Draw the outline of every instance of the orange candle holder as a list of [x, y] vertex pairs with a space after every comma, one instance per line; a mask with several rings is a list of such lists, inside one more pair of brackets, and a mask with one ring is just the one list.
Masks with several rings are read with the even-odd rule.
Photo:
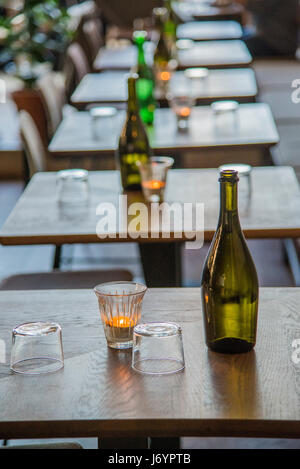
[[184, 131], [188, 129], [188, 124], [192, 109], [195, 103], [195, 98], [187, 94], [187, 95], [174, 96], [169, 93], [168, 98], [170, 108], [171, 108], [176, 116], [177, 120], [177, 127], [179, 131]]
[[160, 202], [164, 200], [164, 195], [166, 184], [167, 175], [167, 171], [171, 168], [174, 162], [173, 158], [167, 157], [151, 157], [147, 163], [137, 163], [141, 176], [141, 183], [144, 196], [147, 202]]
[[142, 284], [131, 282], [109, 282], [95, 286], [94, 291], [98, 299], [99, 308], [102, 322], [108, 346], [115, 349], [124, 349], [132, 347], [133, 335], [133, 330], [136, 324], [140, 322], [141, 317], [142, 301], [147, 288]]

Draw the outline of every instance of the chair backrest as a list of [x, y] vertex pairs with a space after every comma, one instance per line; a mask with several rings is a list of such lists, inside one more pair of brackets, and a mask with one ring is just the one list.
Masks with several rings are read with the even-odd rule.
[[82, 42], [83, 40], [82, 46], [84, 47], [85, 51], [90, 63], [92, 69], [94, 59], [98, 53], [99, 49], [104, 45], [104, 33], [102, 21], [98, 18], [94, 18], [88, 20], [83, 23], [82, 28]]
[[153, 8], [155, 7], [162, 6], [163, 2], [162, 0], [108, 0], [96, 0], [96, 3], [100, 9], [103, 16], [106, 22], [120, 26], [132, 27], [134, 19], [139, 18], [144, 18], [150, 16]]
[[24, 149], [28, 165], [30, 177], [35, 173], [41, 171], [45, 171], [47, 168], [47, 154], [38, 130], [36, 126], [34, 121], [31, 116], [27, 111], [21, 110], [19, 114], [21, 138], [24, 146]]
[[62, 79], [60, 84], [56, 73], [51, 72], [46, 74], [39, 79], [37, 83], [37, 88], [41, 95], [45, 109], [46, 115], [47, 115], [48, 135], [49, 140], [52, 138], [56, 130], [62, 119], [62, 111], [65, 100], [65, 91], [62, 85]]
[[66, 91], [68, 96], [70, 96], [76, 87], [86, 74], [91, 71], [88, 60], [84, 51], [82, 47], [78, 42], [73, 42], [75, 43], [70, 44], [66, 52], [66, 58], [64, 66], [64, 70], [66, 79]]

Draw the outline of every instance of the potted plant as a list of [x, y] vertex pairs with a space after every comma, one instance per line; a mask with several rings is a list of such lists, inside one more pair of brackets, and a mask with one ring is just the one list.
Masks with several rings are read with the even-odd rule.
[[7, 28], [7, 36], [5, 42], [4, 50], [10, 55], [12, 59], [6, 69], [7, 73], [12, 73], [23, 80], [24, 88], [11, 94], [19, 110], [24, 109], [30, 113], [35, 121], [46, 144], [47, 138], [46, 116], [41, 97], [35, 86], [36, 82], [41, 74], [52, 69], [58, 70], [60, 59], [71, 37], [71, 33], [68, 27], [69, 17], [66, 10], [59, 6], [59, 0], [24, 0], [21, 8], [13, 15], [2, 22], [2, 27]]

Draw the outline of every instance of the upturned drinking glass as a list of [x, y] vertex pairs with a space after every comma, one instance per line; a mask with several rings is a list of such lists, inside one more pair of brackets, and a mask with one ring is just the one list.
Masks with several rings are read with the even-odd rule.
[[100, 314], [108, 346], [115, 349], [126, 349], [132, 347], [133, 339], [133, 332], [134, 328], [141, 319], [142, 301], [147, 288], [145, 285], [133, 282], [120, 281], [118, 282], [109, 282], [98, 285], [93, 289], [98, 299]]
[[13, 372], [26, 375], [35, 375], [51, 373], [60, 370], [64, 365], [64, 359], [62, 341], [62, 333], [60, 324], [52, 322], [31, 322], [22, 324], [14, 328], [12, 332], [12, 339], [11, 360], [10, 367]]

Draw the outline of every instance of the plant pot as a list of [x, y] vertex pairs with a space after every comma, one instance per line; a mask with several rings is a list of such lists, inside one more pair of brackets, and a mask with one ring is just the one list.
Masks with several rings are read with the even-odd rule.
[[46, 114], [41, 95], [37, 90], [29, 88], [23, 88], [25, 89], [15, 91], [11, 93], [11, 95], [19, 111], [24, 110], [30, 114], [34, 121], [38, 129], [39, 133], [46, 148], [47, 148], [48, 144], [47, 125], [47, 119]]

